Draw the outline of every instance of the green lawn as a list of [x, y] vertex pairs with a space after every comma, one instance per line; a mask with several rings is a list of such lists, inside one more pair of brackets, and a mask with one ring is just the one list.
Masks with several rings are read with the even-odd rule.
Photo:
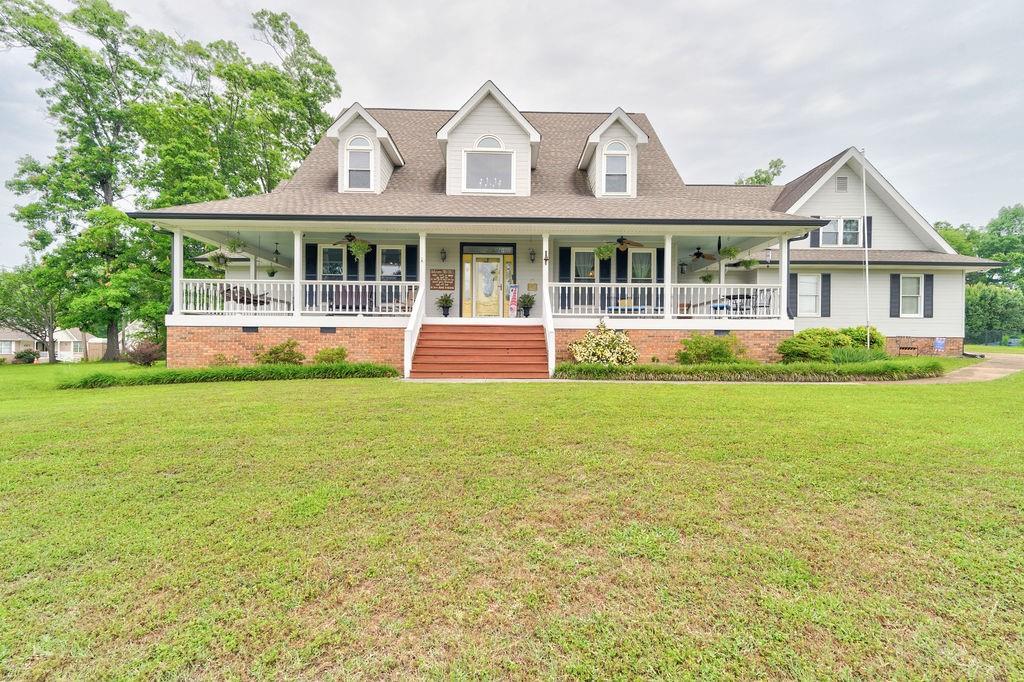
[[976, 344], [968, 344], [964, 347], [967, 352], [982, 353], [986, 354], [991, 353], [1024, 353], [1024, 346], [1018, 346], [1014, 347], [1006, 346], [992, 346]]
[[953, 385], [693, 385], [568, 383], [415, 384], [391, 380], [325, 380], [55, 391], [53, 385], [94, 367], [0, 366], [0, 677], [121, 678], [125, 677], [562, 678], [713, 677], [1010, 679], [1024, 673], [1024, 375], [989, 383]]

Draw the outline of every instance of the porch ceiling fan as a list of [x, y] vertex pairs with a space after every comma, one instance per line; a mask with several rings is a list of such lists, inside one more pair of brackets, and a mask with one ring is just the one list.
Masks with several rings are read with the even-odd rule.
[[704, 259], [704, 260], [713, 261], [718, 259], [713, 255], [704, 253], [701, 247], [699, 245], [695, 251], [692, 255], [692, 260], [695, 262]]
[[624, 236], [620, 236], [619, 238], [615, 240], [617, 245], [618, 250], [623, 251], [627, 251], [631, 247], [642, 248], [643, 244], [633, 240], [625, 238]]
[[332, 243], [332, 246], [337, 246], [343, 244], [343, 243], [350, 244], [356, 241], [357, 237], [351, 233], [349, 233], [344, 236], [343, 241], [340, 241]]

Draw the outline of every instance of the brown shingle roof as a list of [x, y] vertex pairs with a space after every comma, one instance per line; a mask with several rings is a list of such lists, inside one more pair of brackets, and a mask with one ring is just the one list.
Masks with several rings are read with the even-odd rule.
[[609, 114], [592, 113], [522, 112], [542, 134], [539, 162], [532, 175], [532, 196], [449, 196], [445, 194], [445, 166], [435, 134], [454, 111], [390, 109], [367, 109], [390, 133], [407, 163], [394, 171], [387, 188], [382, 194], [338, 192], [338, 141], [333, 138], [322, 138], [290, 180], [267, 194], [186, 205], [132, 214], [142, 218], [203, 216], [246, 217], [298, 216], [346, 219], [401, 218], [504, 220], [636, 221], [675, 222], [780, 222], [784, 224], [818, 224], [807, 217], [794, 216], [749, 203], [720, 203], [710, 196], [688, 191], [645, 114], [629, 114], [650, 136], [650, 143], [641, 146], [638, 153], [638, 189], [636, 198], [595, 198], [589, 190], [585, 174], [575, 168], [587, 137]]
[[851, 148], [847, 148], [800, 176], [785, 184], [771, 208], [776, 211], [788, 211], [796, 202], [802, 196]]

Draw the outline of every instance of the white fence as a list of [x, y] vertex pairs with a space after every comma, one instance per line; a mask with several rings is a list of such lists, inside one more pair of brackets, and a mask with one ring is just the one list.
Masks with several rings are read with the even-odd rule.
[[[551, 313], [556, 317], [662, 318], [666, 316], [664, 284], [626, 284], [560, 283], [550, 285]], [[730, 285], [674, 284], [670, 286], [668, 317], [680, 319], [723, 318], [777, 319], [782, 317], [781, 287], [777, 285]]]
[[322, 314], [379, 315], [407, 315], [411, 314], [419, 285], [415, 282], [343, 281], [311, 281], [303, 283], [303, 311]]
[[293, 310], [293, 281], [253, 280], [195, 279], [181, 280], [181, 312], [191, 314], [222, 314], [271, 315], [290, 314]]

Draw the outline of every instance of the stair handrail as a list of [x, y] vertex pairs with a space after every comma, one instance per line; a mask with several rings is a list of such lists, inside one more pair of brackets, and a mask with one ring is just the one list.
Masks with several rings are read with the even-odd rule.
[[556, 354], [555, 341], [556, 339], [554, 325], [554, 319], [551, 308], [551, 288], [549, 284], [548, 291], [544, 292], [542, 315], [547, 356], [548, 373], [549, 377], [553, 375], [555, 367], [555, 358]]
[[410, 378], [412, 369], [413, 357], [425, 314], [425, 303], [427, 287], [420, 286], [417, 291], [414, 304], [404, 334], [404, 378]]

